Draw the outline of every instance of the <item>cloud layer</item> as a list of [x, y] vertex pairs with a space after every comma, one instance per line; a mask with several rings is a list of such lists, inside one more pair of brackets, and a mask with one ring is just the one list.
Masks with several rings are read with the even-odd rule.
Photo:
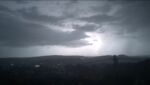
[[[4, 48], [1, 49], [1, 54], [4, 54], [3, 49], [8, 48], [29, 48], [39, 46], [52, 46], [49, 50], [54, 50], [53, 46], [59, 46], [57, 48], [58, 50], [60, 46], [65, 46], [67, 51], [67, 49], [75, 49], [85, 47], [91, 44], [83, 39], [90, 38], [90, 36], [86, 35], [87, 32], [92, 34], [98, 33], [103, 42], [102, 48], [97, 51], [98, 55], [107, 54], [130, 54], [134, 55], [145, 54], [145, 55], [149, 54], [150, 46], [149, 47], [150, 40], [149, 35], [150, 37], [150, 10], [149, 12], [150, 6], [150, 1], [127, 1], [129, 0], [121, 1], [116, 0], [112, 1], [105, 0], [99, 1], [70, 0], [62, 1], [28, 1], [20, 0], [22, 1], [15, 0], [13, 1], [0, 1], [0, 46]], [[84, 52], [85, 55], [90, 49], [89, 50]], [[70, 51], [74, 54], [77, 52]], [[80, 51], [83, 49], [79, 50]]]

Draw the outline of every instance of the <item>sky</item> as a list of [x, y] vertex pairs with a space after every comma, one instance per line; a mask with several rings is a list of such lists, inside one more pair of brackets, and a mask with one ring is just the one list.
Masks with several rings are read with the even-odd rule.
[[47, 55], [73, 55], [92, 56], [121, 54], [130, 55], [150, 55], [150, 1], [146, 0], [131, 0], [133, 1], [125, 0], [1, 0], [0, 3], [0, 57], [27, 57]]

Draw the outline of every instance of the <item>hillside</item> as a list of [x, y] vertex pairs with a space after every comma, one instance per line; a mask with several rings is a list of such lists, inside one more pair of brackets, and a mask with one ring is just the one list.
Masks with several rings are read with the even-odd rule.
[[113, 56], [105, 56], [93, 57], [73, 56], [60, 56], [56, 55], [54, 56], [44, 56], [28, 58], [1, 58], [0, 61], [0, 76], [1, 74], [0, 80], [0, 84], [3, 85], [150, 85], [149, 83], [150, 75], [150, 69], [149, 64], [150, 66], [150, 60], [146, 57], [137, 57], [121, 56], [117, 56], [119, 62], [116, 67], [113, 60]]

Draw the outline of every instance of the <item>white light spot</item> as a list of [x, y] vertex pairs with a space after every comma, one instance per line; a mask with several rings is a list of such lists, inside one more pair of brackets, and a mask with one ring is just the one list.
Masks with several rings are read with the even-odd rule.
[[89, 37], [84, 39], [86, 40], [89, 45], [90, 43], [90, 46], [94, 49], [98, 51], [102, 46], [102, 40], [100, 36], [98, 35], [100, 34], [94, 33], [87, 32], [86, 35], [90, 36]]
[[39, 68], [41, 66], [39, 65], [35, 65], [35, 68]]
[[12, 64], [11, 62], [10, 66], [14, 66], [13, 62]]

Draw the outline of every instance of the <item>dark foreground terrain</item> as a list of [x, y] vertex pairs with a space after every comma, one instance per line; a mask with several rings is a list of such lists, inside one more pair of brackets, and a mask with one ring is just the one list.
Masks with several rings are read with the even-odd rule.
[[85, 57], [77, 56], [42, 56], [44, 57], [24, 58], [1, 58], [0, 61], [0, 85], [150, 85], [150, 59], [145, 57], [135, 57], [121, 56], [117, 56], [116, 60], [112, 58], [114, 57], [112, 56], [105, 56], [89, 58]]

